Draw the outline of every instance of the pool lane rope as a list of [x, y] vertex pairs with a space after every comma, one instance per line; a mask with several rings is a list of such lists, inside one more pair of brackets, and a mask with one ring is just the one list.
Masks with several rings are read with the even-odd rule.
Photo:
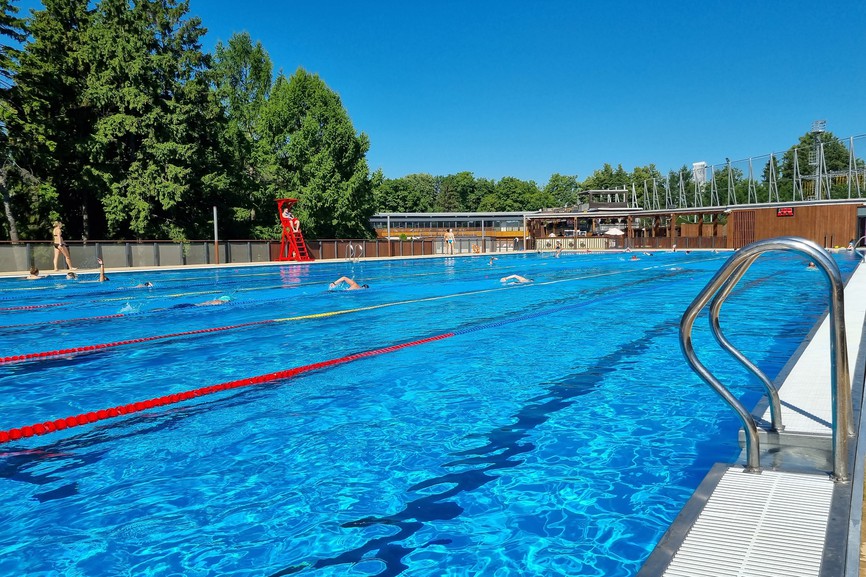
[[507, 287], [496, 288], [470, 292], [385, 303], [363, 307], [317, 313], [292, 317], [254, 321], [233, 325], [186, 331], [97, 344], [62, 349], [0, 357], [0, 365], [17, 362], [48, 359], [56, 357], [93, 352], [127, 345], [136, 344], [166, 339], [226, 331], [261, 325], [326, 318], [334, 316], [422, 302], [439, 300], [488, 292], [496, 290], [502, 290]]
[[415, 346], [452, 337], [456, 334], [452, 332], [405, 343], [377, 349], [263, 375], [241, 379], [123, 405], [47, 421], [12, 429], [0, 431], [0, 444], [35, 436], [39, 436], [87, 424], [119, 417], [159, 407], [170, 405], [220, 392], [292, 378], [301, 374], [347, 363], [360, 359], [388, 353]]
[[[179, 332], [97, 344], [62, 349], [0, 357], [0, 365], [18, 362], [47, 359], [109, 349], [117, 347], [166, 339], [205, 334], [245, 328], [253, 326], [324, 318], [340, 315], [373, 310], [390, 307], [474, 295], [520, 287], [524, 288], [533, 285], [522, 285], [516, 284], [453, 294], [385, 303], [363, 307], [290, 317], [247, 322], [240, 324]], [[601, 273], [575, 278], [562, 279], [533, 283], [535, 286], [554, 284], [604, 276], [622, 274], [622, 270], [617, 272]], [[120, 313], [113, 315], [105, 315], [98, 317], [89, 317], [81, 320], [97, 320], [144, 314], [147, 313]], [[53, 323], [66, 322], [61, 320]]]
[[[0, 444], [35, 436], [39, 436], [103, 420], [111, 419], [224, 391], [291, 378], [301, 374], [403, 349], [520, 321], [532, 319], [567, 310], [582, 308], [602, 301], [593, 299], [547, 310], [543, 310], [445, 333], [397, 345], [371, 350], [290, 369], [209, 386], [110, 408], [0, 431]], [[288, 318], [253, 322], [234, 327], [309, 318], [318, 318], [403, 304], [407, 302], [419, 302], [437, 300], [457, 295], [448, 295], [377, 305], [368, 307]], [[204, 329], [189, 333], [210, 332], [221, 329]], [[139, 342], [153, 339], [146, 338], [129, 342]], [[498, 288], [472, 292], [489, 292]], [[559, 280], [548, 282], [552, 284], [566, 281]], [[511, 285], [516, 287], [529, 285]]]
[[[109, 408], [80, 414], [0, 431], [0, 444], [35, 436], [39, 436], [103, 420], [111, 419], [225, 391], [292, 378], [298, 375], [424, 344], [520, 321], [532, 319], [569, 309], [582, 308], [601, 301], [594, 299], [548, 310], [538, 311], [501, 320], [481, 324], [409, 342], [371, 350], [290, 369], [228, 382]], [[433, 300], [445, 297], [433, 297], [419, 300]], [[347, 313], [351, 311], [339, 311], [331, 314]], [[382, 305], [367, 308], [378, 308]], [[324, 315], [308, 315], [314, 317]]]
[[0, 357], [0, 364], [4, 364], [37, 359], [43, 359], [102, 350], [127, 345], [178, 337], [196, 335], [231, 330], [252, 326], [278, 322], [270, 318], [269, 320], [256, 321], [234, 325], [194, 330], [125, 340], [56, 350]]

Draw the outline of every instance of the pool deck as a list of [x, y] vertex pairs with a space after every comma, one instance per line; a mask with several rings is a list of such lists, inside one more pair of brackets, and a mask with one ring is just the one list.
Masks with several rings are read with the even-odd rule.
[[[859, 574], [864, 483], [863, 460], [866, 444], [851, 437], [850, 482], [834, 483], [828, 473], [832, 468], [831, 446], [830, 325], [828, 315], [813, 333], [779, 387], [786, 438], [777, 445], [763, 433], [761, 437], [761, 474], [744, 473], [745, 456], [736, 464], [717, 464], [709, 473], [642, 568], [638, 577], [721, 576], [855, 576]], [[845, 287], [845, 321], [855, 420], [855, 434], [863, 434], [859, 425], [866, 354], [866, 342], [862, 341], [866, 316], [866, 265], [861, 263]], [[770, 415], [764, 402], [752, 414], [768, 424]]]

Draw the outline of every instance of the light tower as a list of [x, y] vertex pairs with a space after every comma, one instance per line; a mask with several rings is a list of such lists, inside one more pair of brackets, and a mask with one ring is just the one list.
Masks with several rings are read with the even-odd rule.
[[[826, 129], [826, 120], [817, 120], [812, 123], [811, 133], [814, 135], [814, 144], [809, 156], [809, 165], [815, 167], [814, 178], [815, 176], [815, 199], [822, 200], [822, 170], [824, 162], [823, 155], [823, 145], [821, 135]], [[826, 196], [830, 197], [829, 184]]]

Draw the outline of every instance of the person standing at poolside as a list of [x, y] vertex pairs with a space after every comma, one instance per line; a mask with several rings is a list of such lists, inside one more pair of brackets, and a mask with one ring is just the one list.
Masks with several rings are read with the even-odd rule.
[[63, 225], [58, 221], [53, 222], [53, 229], [52, 233], [53, 237], [54, 253], [54, 271], [58, 271], [59, 257], [62, 253], [65, 258], [69, 270], [77, 270], [72, 264], [68, 246], [63, 239], [61, 230]]
[[454, 236], [453, 231], [450, 227], [446, 233], [445, 232], [444, 239], [446, 244], [446, 248], [449, 254], [453, 254], [453, 250]]

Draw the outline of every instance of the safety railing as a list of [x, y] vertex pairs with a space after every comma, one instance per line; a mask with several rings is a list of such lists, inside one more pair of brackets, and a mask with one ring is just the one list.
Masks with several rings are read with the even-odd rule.
[[346, 259], [351, 261], [356, 262], [363, 257], [364, 250], [364, 246], [361, 244], [354, 245], [350, 243], [346, 247]]
[[686, 310], [680, 323], [680, 345], [689, 365], [738, 415], [745, 431], [746, 471], [760, 472], [760, 449], [757, 425], [751, 414], [742, 404], [697, 358], [692, 342], [692, 328], [698, 315], [712, 299], [709, 315], [712, 334], [719, 344], [761, 380], [770, 402], [772, 431], [783, 430], [778, 391], [766, 376], [728, 341], [721, 332], [719, 317], [722, 304], [753, 263], [765, 252], [777, 250], [804, 253], [822, 270], [830, 284], [830, 329], [833, 477], [838, 482], [848, 481], [848, 439], [852, 433], [853, 419], [844, 314], [844, 287], [838, 266], [822, 247], [811, 241], [796, 237], [781, 237], [754, 242], [744, 247], [731, 256]]

